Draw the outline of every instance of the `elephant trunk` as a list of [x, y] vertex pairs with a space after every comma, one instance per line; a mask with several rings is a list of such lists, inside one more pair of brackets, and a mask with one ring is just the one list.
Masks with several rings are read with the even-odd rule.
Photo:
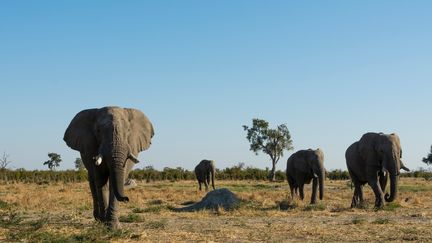
[[320, 200], [322, 200], [324, 195], [324, 184], [325, 174], [325, 170], [326, 169], [322, 168], [320, 174], [318, 175], [319, 183], [319, 196]]
[[388, 161], [392, 162], [388, 164], [389, 168], [386, 169], [388, 170], [390, 177], [390, 195], [386, 193], [385, 196], [385, 201], [387, 202], [391, 202], [395, 200], [397, 196], [397, 191], [398, 179], [400, 171], [399, 162], [400, 164], [399, 157], [394, 154], [393, 153], [393, 157]]
[[393, 172], [394, 173], [390, 173], [390, 195], [386, 193], [385, 197], [385, 201], [387, 202], [391, 202], [395, 200], [397, 196], [397, 190], [398, 180], [398, 176], [397, 174]]
[[109, 178], [110, 182], [110, 186], [112, 186], [114, 194], [117, 200], [123, 202], [128, 202], [129, 198], [124, 195], [125, 170], [125, 162], [127, 158], [128, 154], [129, 153], [125, 151], [120, 149], [114, 149], [113, 155], [113, 160], [110, 166], [110, 174]]
[[215, 171], [216, 173], [215, 168], [215, 167], [213, 163], [212, 162], [211, 174], [212, 186], [213, 190], [215, 190], [214, 182], [215, 176]]

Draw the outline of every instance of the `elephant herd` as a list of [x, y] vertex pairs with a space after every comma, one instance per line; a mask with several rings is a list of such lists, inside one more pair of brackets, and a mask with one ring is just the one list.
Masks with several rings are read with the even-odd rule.
[[[99, 109], [90, 109], [84, 110], [75, 115], [65, 132], [63, 139], [69, 147], [80, 152], [81, 157], [88, 172], [89, 183], [93, 200], [93, 214], [95, 219], [104, 223], [113, 229], [119, 228], [118, 211], [118, 202], [126, 202], [130, 200], [124, 193], [124, 183], [134, 164], [138, 163], [138, 153], [149, 148], [154, 134], [154, 128], [149, 119], [140, 111], [136, 109], [113, 107], [104, 107]], [[384, 200], [390, 202], [396, 198], [399, 173], [400, 169], [408, 170], [401, 161], [402, 151], [399, 138], [396, 134], [366, 133], [359, 140], [348, 147], [345, 154], [348, 170], [355, 187], [351, 207], [355, 207], [363, 204], [363, 195], [362, 186], [367, 183], [372, 188], [375, 195], [375, 208], [382, 208]], [[311, 204], [315, 203], [319, 187], [319, 197], [322, 201], [324, 194], [324, 181], [325, 177], [324, 156], [322, 149], [298, 151], [290, 156], [287, 162], [286, 174], [292, 198], [299, 193], [300, 200], [304, 200], [304, 184], [312, 183], [312, 189]], [[207, 191], [211, 181], [211, 185], [214, 190], [215, 167], [214, 160], [203, 160], [194, 168], [200, 190], [203, 183]], [[390, 178], [390, 194], [384, 192], [388, 178]]]
[[[382, 208], [384, 200], [387, 202], [393, 202], [397, 196], [397, 188], [400, 170], [410, 171], [402, 162], [402, 151], [399, 137], [394, 133], [390, 134], [376, 133], [369, 132], [363, 135], [360, 140], [355, 142], [347, 148], [345, 155], [347, 167], [352, 181], [355, 187], [352, 199], [351, 207], [355, 207], [360, 206], [364, 202], [362, 186], [367, 183], [372, 189], [375, 195], [375, 208]], [[324, 190], [324, 184], [325, 170], [323, 165], [324, 157], [323, 153], [320, 149], [314, 150], [301, 150], [291, 155], [287, 162], [287, 168], [286, 173], [292, 197], [297, 194], [298, 189], [302, 201], [304, 197], [303, 185], [312, 182], [312, 189], [311, 204], [316, 202], [317, 189], [319, 184], [319, 196], [322, 201]], [[385, 190], [388, 178], [390, 178], [390, 193], [385, 193]]]

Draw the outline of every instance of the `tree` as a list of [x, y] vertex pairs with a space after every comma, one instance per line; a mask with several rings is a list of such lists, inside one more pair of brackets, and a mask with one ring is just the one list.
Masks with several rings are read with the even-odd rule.
[[83, 171], [85, 168], [84, 164], [81, 158], [76, 158], [75, 163], [74, 161], [75, 167], [78, 171]]
[[425, 157], [421, 160], [428, 165], [432, 165], [432, 146], [431, 146], [429, 154], [428, 153], [427, 157]]
[[0, 159], [0, 170], [2, 170], [2, 171], [6, 169], [7, 167], [11, 162], [9, 159], [10, 155], [8, 153], [7, 155], [5, 151]]
[[269, 128], [269, 123], [264, 120], [256, 118], [252, 120], [252, 126], [250, 129], [247, 125], [243, 125], [244, 130], [248, 132], [246, 137], [250, 143], [250, 150], [253, 151], [257, 156], [259, 151], [261, 151], [266, 154], [269, 155], [272, 162], [272, 168], [269, 175], [269, 180], [274, 182], [275, 177], [276, 164], [283, 155], [284, 150], [288, 151], [293, 149], [292, 144], [291, 136], [287, 127], [285, 124], [280, 125], [275, 129]]
[[44, 162], [43, 165], [47, 165], [50, 170], [54, 170], [54, 168], [59, 166], [62, 160], [60, 155], [55, 153], [48, 153], [48, 156], [50, 159]]

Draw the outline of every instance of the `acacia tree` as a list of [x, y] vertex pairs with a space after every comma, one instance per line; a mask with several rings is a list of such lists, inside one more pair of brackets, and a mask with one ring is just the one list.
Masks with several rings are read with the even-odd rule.
[[284, 150], [288, 151], [293, 149], [292, 144], [291, 136], [287, 127], [285, 124], [278, 125], [276, 129], [269, 128], [269, 124], [267, 121], [260, 119], [256, 118], [252, 120], [252, 127], [249, 127], [243, 124], [243, 129], [248, 132], [246, 137], [250, 143], [250, 150], [254, 152], [257, 156], [259, 151], [261, 151], [266, 154], [269, 155], [272, 162], [272, 168], [269, 175], [269, 180], [274, 182], [275, 176], [276, 164], [283, 155]]
[[62, 160], [60, 155], [56, 153], [48, 153], [48, 156], [50, 159], [44, 162], [43, 165], [47, 165], [50, 170], [54, 170], [54, 168], [59, 166]]
[[428, 165], [432, 165], [432, 146], [431, 146], [429, 154], [428, 153], [427, 157], [425, 157], [421, 160]]
[[9, 156], [5, 151], [0, 159], [0, 174], [2, 174], [2, 179], [5, 181], [7, 181], [7, 175], [6, 171], [7, 167], [11, 162], [9, 159], [10, 154]]
[[75, 167], [78, 171], [82, 171], [85, 170], [85, 167], [83, 162], [81, 158], [76, 158], [74, 162], [75, 166]]
[[5, 151], [0, 159], [0, 168], [1, 170], [5, 170], [7, 167], [11, 162], [9, 159], [10, 155], [8, 153], [7, 155]]

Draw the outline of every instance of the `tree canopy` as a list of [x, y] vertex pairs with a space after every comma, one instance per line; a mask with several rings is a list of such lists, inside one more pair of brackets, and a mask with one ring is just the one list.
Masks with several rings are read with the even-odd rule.
[[421, 160], [428, 165], [432, 165], [432, 146], [431, 146], [429, 154], [428, 153], [427, 157], [425, 157]]
[[8, 153], [7, 155], [5, 151], [0, 159], [0, 169], [3, 170], [7, 168], [7, 166], [12, 162], [9, 159], [10, 155]]
[[50, 170], [53, 170], [54, 168], [59, 166], [62, 160], [60, 155], [56, 153], [48, 153], [48, 156], [50, 159], [44, 162], [43, 165], [47, 165]]
[[85, 167], [83, 162], [81, 158], [76, 158], [74, 162], [75, 166], [75, 170], [76, 169], [79, 171], [85, 170]]
[[272, 182], [275, 178], [275, 167], [280, 158], [282, 157], [285, 150], [293, 150], [290, 132], [285, 124], [278, 125], [276, 129], [269, 128], [269, 124], [267, 121], [260, 119], [256, 118], [252, 120], [252, 127], [249, 127], [243, 124], [243, 129], [248, 132], [246, 137], [250, 143], [250, 150], [254, 152], [257, 156], [260, 151], [268, 155], [269, 155], [272, 162], [272, 169], [270, 172], [269, 178]]

